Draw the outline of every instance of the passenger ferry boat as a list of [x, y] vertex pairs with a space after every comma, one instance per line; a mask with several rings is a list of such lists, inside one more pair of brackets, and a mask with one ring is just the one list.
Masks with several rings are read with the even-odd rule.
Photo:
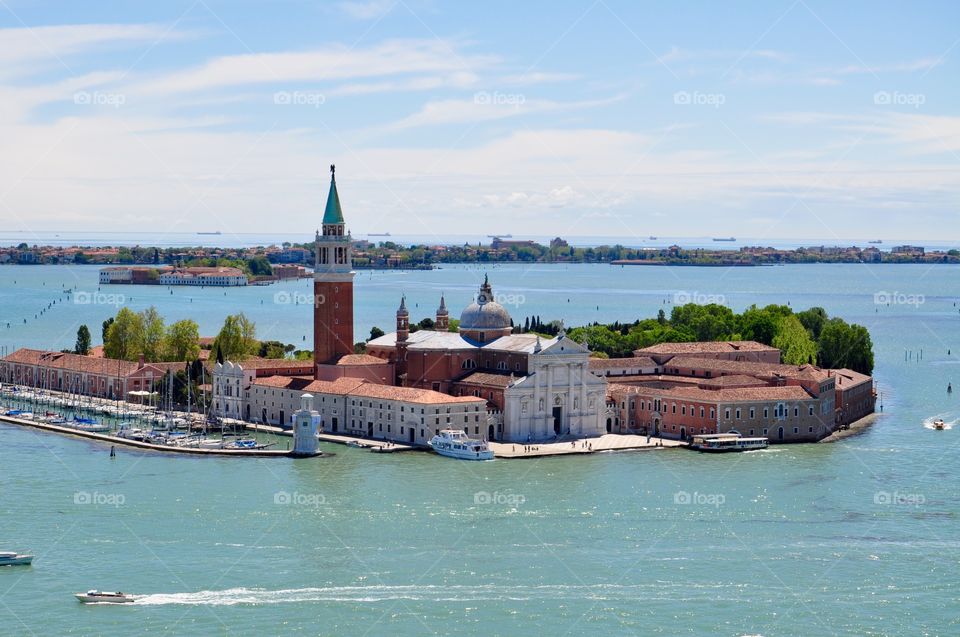
[[469, 438], [463, 430], [445, 429], [431, 439], [428, 444], [438, 454], [449, 457], [468, 460], [490, 460], [494, 459], [494, 453], [485, 441]]
[[768, 439], [764, 437], [743, 437], [739, 433], [731, 432], [729, 433], [696, 435], [692, 437], [690, 448], [703, 452], [736, 452], [768, 448]]

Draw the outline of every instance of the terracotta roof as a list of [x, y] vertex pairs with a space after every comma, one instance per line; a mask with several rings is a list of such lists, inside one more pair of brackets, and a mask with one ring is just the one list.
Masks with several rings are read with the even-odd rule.
[[845, 390], [863, 383], [872, 383], [872, 377], [846, 368], [830, 370], [836, 379], [836, 387]]
[[677, 400], [692, 400], [717, 403], [738, 402], [761, 402], [781, 400], [810, 400], [814, 399], [800, 386], [774, 386], [739, 388], [713, 389], [706, 389], [698, 387], [673, 387], [668, 389], [641, 385], [625, 385], [618, 383], [612, 383], [611, 388], [615, 391], [655, 398], [671, 398]]
[[748, 351], [766, 351], [777, 350], [777, 348], [754, 341], [714, 341], [710, 342], [692, 342], [662, 343], [636, 350], [637, 355], [656, 354], [682, 354]]
[[136, 371], [139, 367], [139, 363], [114, 359], [100, 358], [74, 354], [22, 348], [3, 358], [4, 361], [29, 365], [36, 365], [68, 371], [88, 373], [111, 376], [126, 376]]
[[482, 372], [475, 372], [455, 382], [461, 383], [486, 386], [500, 388], [505, 388], [513, 382], [518, 381], [517, 377], [503, 374], [497, 374]]
[[676, 356], [664, 364], [664, 368], [685, 368], [701, 370], [720, 371], [736, 374], [743, 374], [758, 377], [770, 377], [778, 375], [789, 378], [805, 379], [821, 381], [828, 379], [828, 375], [826, 371], [812, 365], [803, 365], [799, 366], [786, 364], [704, 358], [693, 356]]
[[432, 404], [465, 403], [481, 403], [486, 406], [486, 400], [477, 397], [467, 396], [457, 397], [430, 390], [365, 383], [349, 392], [350, 396], [396, 400], [413, 403]]
[[593, 358], [589, 358], [589, 368], [602, 370], [611, 369], [628, 369], [642, 367], [658, 367], [657, 363], [649, 357], [642, 356], [640, 357], [610, 358], [611, 359]]
[[388, 364], [388, 361], [368, 354], [349, 354], [341, 357], [336, 363], [338, 365], [345, 365], [349, 366], [360, 365], [377, 365]]
[[737, 374], [733, 374], [699, 381], [699, 386], [705, 388], [728, 388], [740, 386], [767, 386], [767, 382], [752, 376]]
[[306, 368], [313, 369], [313, 360], [307, 360], [276, 359], [258, 358], [250, 358], [238, 361], [233, 361], [235, 365], [239, 365], [245, 370], [276, 369], [295, 369]]

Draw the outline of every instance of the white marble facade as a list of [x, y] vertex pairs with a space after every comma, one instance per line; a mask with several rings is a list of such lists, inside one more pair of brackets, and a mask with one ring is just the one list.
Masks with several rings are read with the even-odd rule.
[[606, 406], [607, 381], [589, 371], [589, 349], [562, 335], [543, 349], [535, 350], [529, 357], [528, 375], [509, 386], [505, 391], [504, 425], [503, 440], [517, 442], [553, 440], [558, 437], [585, 437], [598, 436], [605, 433], [604, 417]]

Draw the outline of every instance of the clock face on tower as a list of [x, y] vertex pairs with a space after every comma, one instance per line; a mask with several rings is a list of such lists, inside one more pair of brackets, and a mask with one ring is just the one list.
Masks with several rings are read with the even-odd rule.
[[485, 294], [481, 293], [480, 293], [477, 298], [477, 303], [482, 304], [486, 303], [488, 299], [487, 298]]

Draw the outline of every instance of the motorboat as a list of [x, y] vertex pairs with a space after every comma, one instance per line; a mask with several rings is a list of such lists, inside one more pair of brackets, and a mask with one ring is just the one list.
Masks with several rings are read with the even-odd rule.
[[78, 417], [74, 416], [74, 418], [65, 424], [74, 429], [90, 433], [103, 433], [110, 432], [111, 428], [109, 425], [103, 424], [92, 418]]
[[936, 430], [944, 430], [946, 427], [945, 422], [941, 419], [936, 419], [933, 423], [933, 428]]
[[769, 441], [764, 437], [744, 437], [737, 433], [732, 432], [728, 433], [696, 435], [692, 437], [690, 448], [703, 452], [735, 452], [764, 449], [768, 447]]
[[13, 552], [0, 552], [0, 566], [29, 565], [32, 563], [33, 555], [20, 554]]
[[90, 590], [85, 593], [78, 593], [74, 595], [79, 601], [86, 604], [99, 603], [131, 603], [136, 600], [136, 596], [119, 592], [108, 592], [96, 590]]
[[489, 447], [486, 441], [469, 438], [463, 430], [445, 429], [431, 439], [428, 444], [437, 454], [453, 458], [469, 460], [490, 460], [494, 459], [494, 453]]

